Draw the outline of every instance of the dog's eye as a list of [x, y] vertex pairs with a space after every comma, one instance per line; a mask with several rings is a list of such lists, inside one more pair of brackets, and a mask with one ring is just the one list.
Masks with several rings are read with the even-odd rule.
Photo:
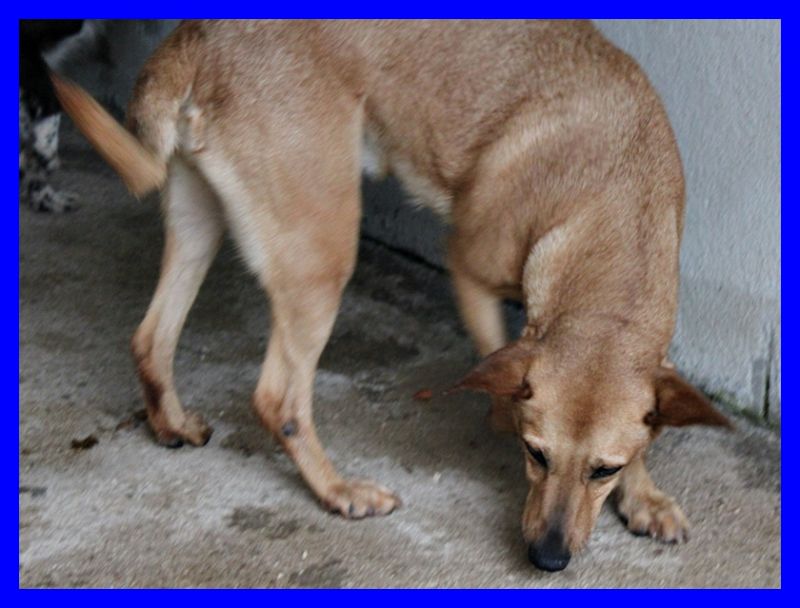
[[621, 470], [622, 466], [618, 466], [616, 467], [599, 467], [593, 471], [590, 477], [592, 479], [599, 479], [612, 476]]
[[548, 463], [546, 458], [542, 452], [526, 443], [526, 447], [530, 455], [544, 468], [548, 468]]

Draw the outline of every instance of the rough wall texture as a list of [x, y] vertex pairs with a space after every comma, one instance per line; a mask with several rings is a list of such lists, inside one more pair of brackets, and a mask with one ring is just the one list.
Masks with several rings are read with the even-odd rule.
[[[683, 244], [681, 305], [672, 353], [677, 366], [716, 398], [780, 425], [780, 23], [775, 21], [598, 21], [599, 28], [640, 62], [665, 101], [679, 142], [687, 179], [687, 218]], [[415, 255], [442, 266], [442, 237], [447, 229], [427, 210], [409, 207], [397, 183], [391, 180], [380, 184], [365, 182], [364, 234]], [[104, 69], [82, 61], [72, 69], [74, 76], [121, 107], [132, 89], [135, 72], [158, 41], [176, 22], [107, 23], [108, 43], [103, 47]]]

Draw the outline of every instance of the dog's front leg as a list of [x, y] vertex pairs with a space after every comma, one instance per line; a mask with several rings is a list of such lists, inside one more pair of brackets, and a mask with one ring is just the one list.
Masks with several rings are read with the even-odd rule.
[[[480, 355], [485, 357], [504, 346], [507, 342], [506, 331], [502, 308], [502, 299], [488, 288], [472, 278], [451, 260], [451, 272], [460, 312], [465, 325], [473, 340]], [[489, 414], [489, 423], [496, 432], [513, 432], [515, 428], [511, 410], [511, 402], [508, 398], [494, 396]]]
[[479, 354], [484, 357], [504, 346], [507, 341], [505, 325], [502, 312], [502, 300], [488, 288], [470, 276], [451, 260], [451, 273], [460, 313], [463, 321], [475, 344]]
[[640, 455], [623, 469], [616, 493], [617, 510], [631, 532], [637, 535], [647, 535], [664, 542], [685, 542], [688, 538], [689, 522], [673, 498], [660, 491], [653, 482], [646, 468], [644, 455]]

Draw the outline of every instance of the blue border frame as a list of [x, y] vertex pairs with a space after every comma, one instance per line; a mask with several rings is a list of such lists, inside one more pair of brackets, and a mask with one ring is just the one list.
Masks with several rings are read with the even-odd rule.
[[[3, 269], [6, 285], [13, 285], [14, 299], [7, 297], [0, 299], [3, 308], [2, 341], [5, 363], [2, 374], [3, 394], [11, 394], [16, 386], [17, 405], [14, 414], [17, 442], [2, 442], [3, 459], [2, 476], [6, 482], [1, 485], [5, 499], [1, 503], [9, 512], [15, 504], [14, 512], [6, 513], [3, 535], [5, 547], [15, 546], [17, 569], [13, 571], [11, 550], [3, 551], [2, 590], [10, 604], [30, 606], [75, 600], [84, 606], [108, 602], [107, 591], [77, 591], [78, 595], [66, 595], [63, 591], [19, 590], [19, 521], [18, 498], [19, 450], [19, 399], [18, 374], [14, 376], [11, 364], [15, 360], [19, 370], [19, 220], [18, 207], [13, 207], [8, 200], [3, 214], [11, 214], [16, 209], [16, 221], [0, 222]], [[552, 14], [555, 9], [567, 14], [595, 11], [600, 7], [588, 3], [543, 7], [519, 4], [498, 5], [481, 7], [455, 4], [434, 6], [417, 2], [405, 3], [401, 6], [378, 6], [355, 3], [334, 6], [310, 5], [299, 7], [228, 3], [221, 9], [219, 4], [191, 4], [146, 0], [135, 5], [138, 19], [143, 14], [159, 14], [159, 18], [169, 18], [180, 13], [221, 13], [225, 16], [324, 17], [350, 17], [367, 14], [372, 17], [440, 16], [456, 14], [471, 17], [517, 17], [541, 9]], [[6, 6], [3, 10], [14, 13], [14, 18], [1, 20], [4, 72], [18, 74], [18, 18], [27, 18], [68, 18], [80, 13], [101, 13], [103, 17], [130, 18], [130, 5], [110, 6], [99, 2], [75, 4], [45, 0], [39, 0], [34, 4], [19, 6]], [[782, 166], [793, 166], [793, 145], [797, 122], [794, 111], [793, 71], [797, 41], [793, 19], [781, 21], [781, 67], [782, 107], [790, 108], [786, 115], [781, 109], [782, 141], [781, 146]], [[784, 470], [793, 471], [797, 453], [791, 441], [782, 455], [782, 502], [788, 499], [790, 517], [784, 518], [782, 508], [781, 577], [784, 593], [770, 597], [769, 602], [789, 603], [794, 593], [794, 554], [792, 541], [796, 539], [797, 525], [792, 518], [795, 488], [785, 485]], [[254, 591], [246, 591], [247, 596], [239, 596], [242, 600], [253, 599], [260, 602], [273, 600], [303, 603], [316, 603], [323, 599], [326, 604], [344, 602], [348, 604], [378, 602], [387, 607], [403, 605], [409, 598], [404, 591], [381, 592], [380, 598], [375, 596], [376, 591], [359, 591], [344, 595], [337, 591], [307, 590], [270, 590], [265, 593], [290, 595], [253, 598]], [[447, 596], [430, 596], [431, 591], [415, 591], [414, 601], [446, 601], [469, 604], [494, 600], [515, 602], [532, 600], [527, 591], [450, 591]], [[4, 116], [2, 123], [7, 146], [3, 146], [4, 188], [10, 200], [18, 200], [18, 192], [11, 196], [11, 187], [19, 178], [10, 179], [12, 134], [19, 131], [11, 126], [10, 119], [13, 113], [10, 107], [12, 79], [2, 79]], [[783, 367], [791, 371], [786, 375], [792, 393], [794, 361], [793, 344], [795, 326], [791, 314], [782, 329], [789, 339], [781, 339]], [[781, 307], [784, 299], [792, 299], [794, 252], [791, 245], [785, 253], [782, 248], [781, 275], [788, 276], [789, 295], [782, 289]], [[642, 591], [620, 591], [613, 593], [626, 593], [630, 601], [641, 601], [641, 593], [647, 593], [647, 605], [674, 604], [675, 596]], [[619, 17], [623, 13], [657, 12], [654, 8], [631, 2], [602, 10], [612, 13], [606, 18]], [[694, 18], [712, 12], [712, 8], [688, 3], [671, 4], [669, 13], [692, 13]], [[782, 206], [781, 240], [795, 224], [796, 210], [793, 205]], [[782, 408], [782, 429], [795, 429], [795, 414], [790, 399]], [[758, 12], [777, 18], [785, 9], [779, 4], [769, 2], [760, 4]], [[193, 602], [218, 601], [221, 591], [206, 590], [192, 598]], [[682, 592], [681, 602], [698, 602], [706, 600], [701, 590]], [[782, 180], [783, 197], [793, 200], [794, 182]], [[142, 601], [143, 597], [117, 594], [112, 601]], [[148, 598], [161, 591], [130, 591], [126, 593], [146, 593]], [[744, 602], [752, 602], [750, 594], [737, 596]], [[17, 348], [12, 351], [12, 336], [16, 336]], [[10, 483], [12, 475], [17, 476], [17, 483]], [[729, 603], [734, 596], [727, 596], [724, 602]], [[791, 547], [788, 553], [784, 550], [787, 544]], [[576, 601], [581, 601], [581, 597], [571, 596]], [[17, 542], [10, 542], [12, 533]], [[12, 250], [16, 255], [16, 262], [12, 257]], [[595, 594], [601, 591], [583, 591]], [[732, 8], [725, 4], [726, 12]], [[501, 598], [495, 593], [505, 593]]]

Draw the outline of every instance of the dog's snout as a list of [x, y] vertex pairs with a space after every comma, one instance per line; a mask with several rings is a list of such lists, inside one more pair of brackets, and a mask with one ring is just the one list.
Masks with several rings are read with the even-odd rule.
[[538, 568], [549, 572], [553, 572], [563, 570], [568, 564], [571, 558], [571, 554], [564, 541], [563, 534], [560, 529], [552, 529], [541, 539], [530, 543], [528, 549], [528, 556], [530, 561]]

